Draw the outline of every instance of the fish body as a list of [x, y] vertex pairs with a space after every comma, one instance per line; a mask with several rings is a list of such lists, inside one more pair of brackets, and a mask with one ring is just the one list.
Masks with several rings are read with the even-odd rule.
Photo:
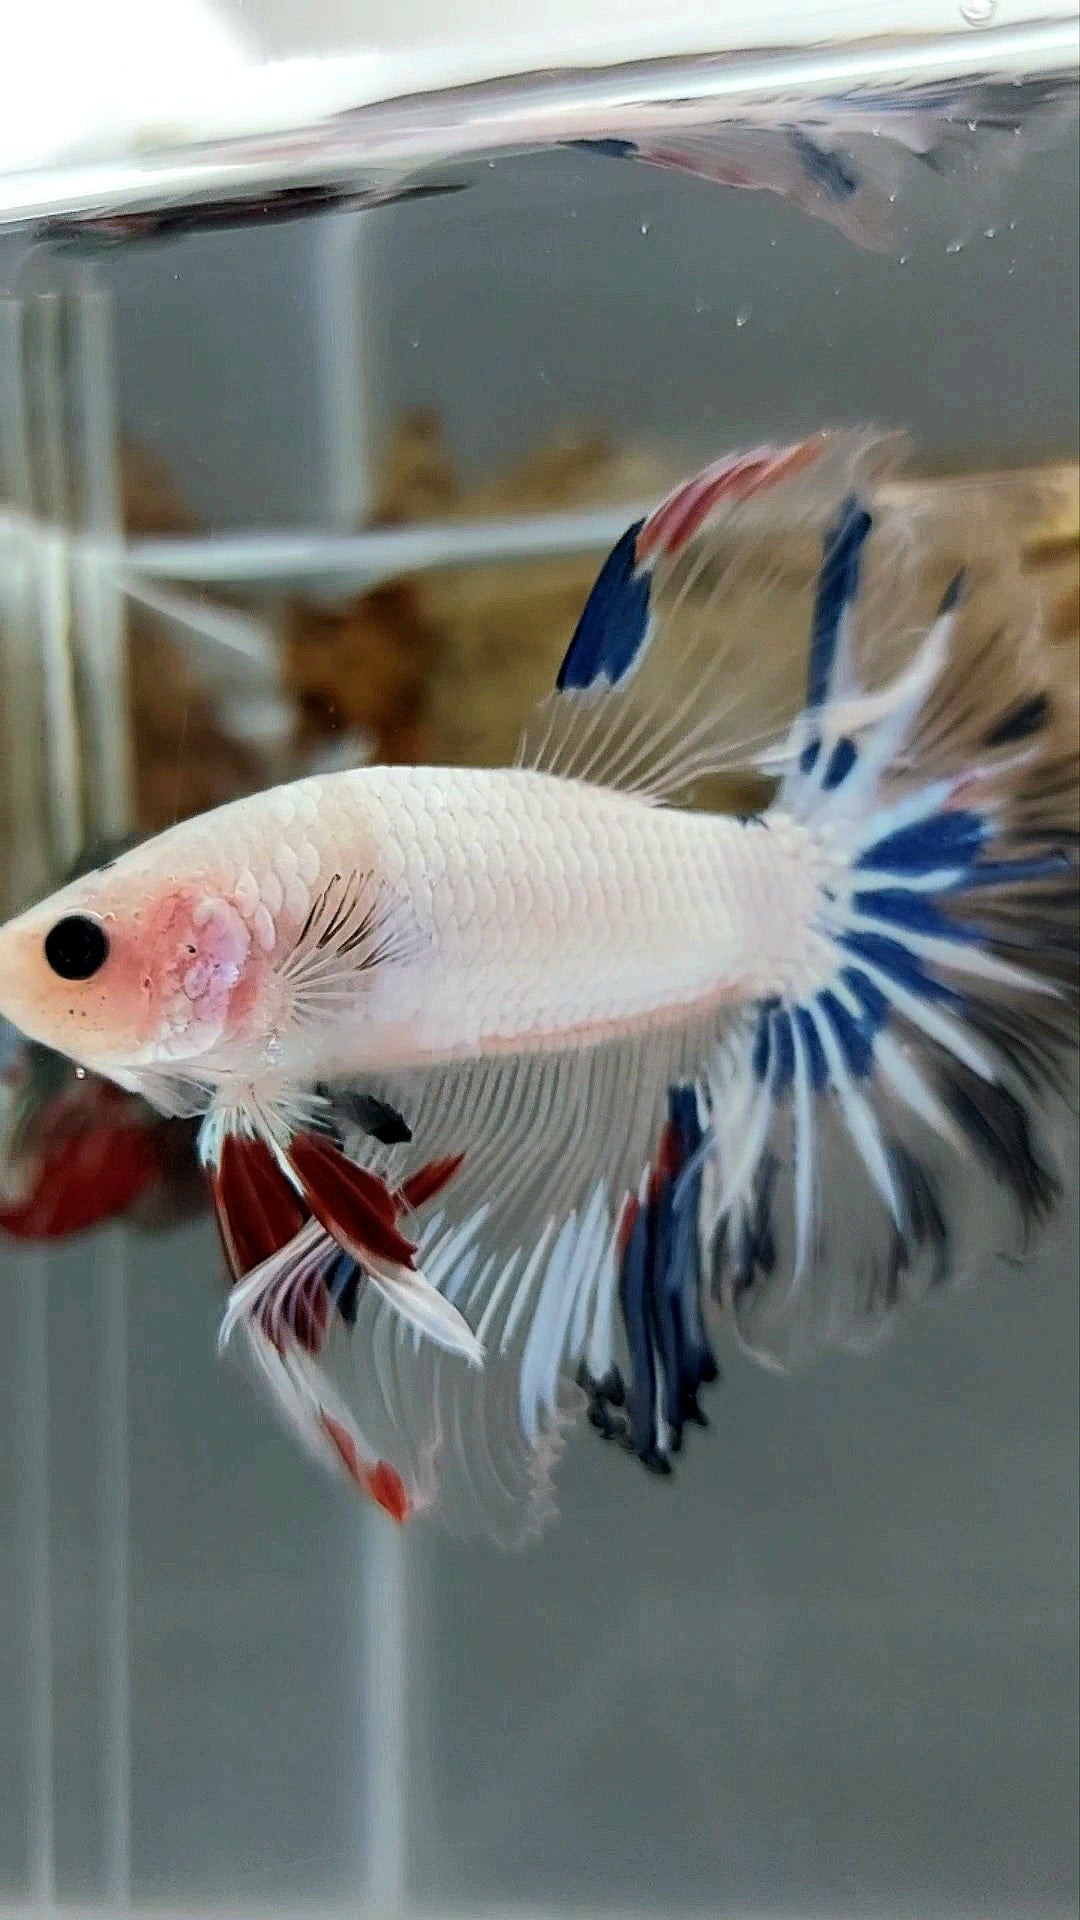
[[[552, 1465], [574, 1406], [656, 1472], [669, 1470], [716, 1369], [711, 1321], [726, 1309], [749, 1348], [773, 1364], [826, 1344], [864, 1344], [906, 1301], [980, 1266], [996, 1243], [995, 1202], [1010, 1203], [1024, 1233], [1051, 1215], [1059, 1190], [1043, 1124], [1075, 1046], [1077, 1022], [1077, 755], [1075, 693], [1055, 683], [1030, 607], [995, 538], [969, 529], [969, 565], [941, 572], [946, 543], [917, 510], [877, 503], [896, 450], [879, 436], [838, 434], [723, 458], [683, 485], [616, 544], [584, 609], [556, 682], [509, 769], [363, 768], [306, 778], [184, 824], [84, 876], [0, 930], [0, 1005], [26, 1032], [168, 1111], [202, 1114], [200, 1141], [232, 1282], [222, 1340], [237, 1341], [308, 1449], [399, 1519], [437, 1500], [455, 1521], [517, 1539], [548, 1511]], [[765, 620], [776, 589], [778, 528], [821, 556], [806, 590], [806, 697], [764, 740], [741, 737], [733, 654], [746, 619]], [[760, 815], [736, 819], [687, 809], [699, 777], [735, 765], [771, 776], [775, 793]], [[332, 1371], [352, 1341], [364, 1356], [363, 1413]]]
[[[102, 1072], [160, 1067], [175, 1058], [216, 1084], [295, 1070], [320, 1080], [447, 1061], [487, 1052], [580, 1046], [683, 1020], [693, 1011], [797, 988], [812, 970], [813, 914], [828, 858], [810, 832], [795, 821], [749, 822], [654, 806], [644, 797], [532, 770], [374, 767], [309, 777], [181, 824], [127, 857], [123, 873], [90, 874], [10, 927], [11, 947], [23, 941], [33, 960], [30, 991], [18, 1007], [22, 1029], [42, 1040], [62, 1017], [63, 981], [44, 1002], [34, 976], [41, 942], [68, 904], [99, 919], [110, 941], [110, 967], [126, 960], [125, 993], [135, 988], [138, 1010], [124, 1059], [98, 1049], [92, 984], [77, 995], [68, 1036], [84, 1063]], [[289, 965], [320, 906], [325, 920], [340, 914], [368, 924], [327, 1020], [304, 1022], [305, 977]], [[395, 957], [377, 985], [363, 983], [371, 948]], [[112, 1013], [112, 989], [102, 980], [102, 1023]]]

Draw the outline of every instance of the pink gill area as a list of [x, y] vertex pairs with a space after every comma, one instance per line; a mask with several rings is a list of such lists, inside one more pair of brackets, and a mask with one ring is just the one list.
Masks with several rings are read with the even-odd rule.
[[152, 899], [140, 914], [137, 941], [129, 963], [142, 1004], [147, 1038], [201, 1029], [217, 1034], [248, 1012], [261, 982], [262, 968], [249, 965], [252, 938], [240, 914], [228, 901], [188, 889], [177, 889]]

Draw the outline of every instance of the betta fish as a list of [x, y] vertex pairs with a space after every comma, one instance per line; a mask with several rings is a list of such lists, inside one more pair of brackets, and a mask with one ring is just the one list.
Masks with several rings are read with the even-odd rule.
[[[556, 677], [509, 768], [367, 766], [303, 778], [186, 822], [88, 873], [0, 930], [0, 1007], [23, 1031], [167, 1113], [201, 1116], [199, 1139], [232, 1282], [221, 1340], [237, 1344], [309, 1452], [400, 1520], [434, 1506], [455, 1526], [518, 1540], [551, 1511], [553, 1468], [576, 1412], [655, 1473], [669, 1472], [712, 1379], [717, 1316], [763, 1361], [786, 1365], [819, 1346], [867, 1343], [906, 1303], [986, 1263], [1012, 1215], [1022, 1237], [1050, 1217], [1059, 1193], [1050, 1136], [1078, 1032], [1076, 698], [1055, 676], [1007, 542], [979, 523], [951, 529], [887, 481], [898, 455], [894, 436], [840, 432], [718, 459], [627, 530], [604, 563]], [[796, 595], [806, 691], [763, 734], [761, 699]], [[737, 817], [688, 805], [700, 782], [726, 769], [763, 777], [761, 811]]]

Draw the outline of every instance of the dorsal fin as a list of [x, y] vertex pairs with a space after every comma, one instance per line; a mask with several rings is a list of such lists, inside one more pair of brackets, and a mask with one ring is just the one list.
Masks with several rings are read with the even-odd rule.
[[799, 704], [805, 645], [800, 596], [783, 592], [785, 568], [802, 567], [845, 497], [870, 490], [896, 461], [898, 438], [865, 432], [822, 433], [785, 447], [766, 446], [717, 460], [670, 493], [651, 514], [630, 527], [606, 558], [557, 675], [557, 691], [543, 702], [524, 733], [517, 763], [662, 799], [678, 794], [704, 774], [759, 768], [762, 754], [784, 735]]

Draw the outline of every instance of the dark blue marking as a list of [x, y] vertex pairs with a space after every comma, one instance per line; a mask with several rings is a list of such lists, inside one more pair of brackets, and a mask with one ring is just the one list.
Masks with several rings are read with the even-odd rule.
[[845, 502], [835, 523], [825, 537], [822, 562], [819, 574], [811, 629], [807, 705], [811, 710], [822, 707], [828, 696], [843, 612], [858, 594], [861, 553], [872, 527], [872, 518], [855, 497], [851, 495]]
[[1061, 1190], [1057, 1179], [1039, 1158], [1025, 1105], [1005, 1087], [986, 1083], [969, 1071], [957, 1065], [952, 1068], [944, 1090], [950, 1113], [963, 1129], [974, 1148], [997, 1181], [1012, 1194], [1025, 1228], [1044, 1219], [1056, 1204]]
[[795, 1070], [795, 1050], [790, 1016], [782, 1010], [772, 1013], [771, 1024], [775, 1045], [776, 1061], [772, 1086], [772, 1095], [775, 1100], [781, 1100], [788, 1094], [793, 1083]]
[[859, 891], [853, 897], [853, 905], [857, 912], [909, 931], [963, 943], [981, 944], [982, 936], [979, 931], [952, 920], [940, 910], [934, 899], [926, 894], [900, 887]]
[[821, 745], [820, 737], [816, 737], [803, 748], [799, 758], [799, 772], [805, 776], [812, 772], [819, 756]]
[[834, 790], [840, 786], [856, 764], [857, 750], [853, 741], [845, 736], [837, 740], [824, 775], [822, 784], [825, 791]]
[[846, 965], [841, 971], [840, 978], [860, 1002], [865, 1018], [863, 1024], [866, 1029], [875, 1031], [885, 1026], [889, 1017], [890, 1008], [887, 998], [873, 980], [861, 969]]
[[939, 618], [955, 609], [965, 591], [967, 575], [962, 568], [954, 576], [946, 589], [939, 606], [938, 614]]
[[354, 1325], [357, 1317], [360, 1273], [357, 1263], [350, 1255], [343, 1252], [337, 1255], [324, 1280], [327, 1293], [335, 1305], [343, 1321], [350, 1326]]
[[775, 1156], [770, 1153], [763, 1158], [756, 1177], [750, 1205], [745, 1211], [739, 1239], [739, 1258], [732, 1286], [736, 1293], [744, 1292], [752, 1285], [758, 1271], [767, 1275], [773, 1272], [776, 1266], [777, 1254], [773, 1225], [773, 1196], [779, 1164]]
[[564, 147], [589, 151], [610, 157], [636, 157], [639, 150], [634, 141], [613, 137], [582, 138], [565, 141], [561, 143]]
[[663, 1375], [664, 1412], [674, 1450], [679, 1450], [685, 1422], [705, 1423], [697, 1398], [699, 1387], [716, 1378], [716, 1364], [705, 1332], [701, 1309], [702, 1274], [698, 1227], [703, 1169], [697, 1153], [704, 1139], [694, 1087], [678, 1084], [669, 1090], [669, 1122], [675, 1142], [674, 1165], [661, 1176], [651, 1203], [650, 1263], [652, 1322]]
[[864, 1024], [858, 1020], [831, 990], [825, 990], [818, 997], [818, 1001], [840, 1045], [848, 1069], [855, 1078], [866, 1078], [873, 1068], [873, 1041]]
[[770, 1009], [766, 1006], [760, 1011], [754, 1041], [752, 1057], [752, 1069], [755, 1079], [760, 1083], [764, 1082], [768, 1070], [771, 1048], [770, 1021]]
[[856, 862], [857, 869], [916, 875], [931, 873], [938, 869], [968, 866], [973, 862], [987, 838], [987, 827], [981, 815], [971, 811], [958, 810], [939, 813], [889, 834], [862, 853]]
[[[718, 1370], [705, 1331], [702, 1309], [702, 1263], [699, 1236], [702, 1166], [699, 1150], [704, 1140], [695, 1089], [688, 1084], [669, 1089], [668, 1122], [647, 1198], [637, 1213], [622, 1254], [619, 1279], [619, 1297], [629, 1361], [627, 1386], [616, 1376], [608, 1382], [585, 1381], [590, 1397], [589, 1421], [607, 1438], [620, 1440], [651, 1472], [670, 1472], [669, 1452], [679, 1451], [686, 1422], [706, 1423], [698, 1402], [699, 1389], [716, 1378]], [[657, 1419], [657, 1386], [660, 1390], [664, 1425], [662, 1434]]]
[[[658, 1362], [665, 1421], [674, 1426], [678, 1422], [679, 1326], [677, 1224], [673, 1217], [671, 1177], [666, 1174], [655, 1184], [647, 1209], [647, 1249], [645, 1295], [648, 1325], [655, 1358]], [[659, 1448], [660, 1436], [654, 1429], [649, 1440], [653, 1448]]]
[[884, 934], [850, 931], [839, 936], [839, 943], [858, 958], [875, 966], [893, 980], [918, 996], [931, 1000], [945, 1002], [956, 1007], [963, 1006], [962, 996], [932, 976], [920, 960], [902, 943]]
[[646, 1461], [656, 1456], [657, 1438], [655, 1419], [656, 1397], [656, 1364], [649, 1324], [649, 1286], [650, 1224], [648, 1208], [642, 1207], [638, 1213], [623, 1253], [619, 1281], [619, 1296], [629, 1361], [629, 1379], [626, 1390], [629, 1443], [639, 1457]]
[[851, 198], [860, 188], [860, 176], [851, 159], [821, 147], [800, 128], [790, 129], [789, 142], [808, 177], [834, 201], [843, 202]]
[[829, 1080], [828, 1065], [816, 1024], [810, 1012], [806, 1008], [798, 1007], [794, 1014], [807, 1056], [811, 1086], [816, 1093], [822, 1091]]
[[1052, 714], [1052, 703], [1049, 695], [1044, 691], [1027, 699], [1016, 702], [1001, 716], [984, 736], [983, 745], [989, 749], [1018, 742], [1030, 737], [1048, 724]]
[[590, 594], [555, 682], [560, 691], [592, 687], [601, 677], [616, 685], [633, 667], [645, 638], [649, 618], [650, 578], [648, 571], [636, 572], [636, 540], [644, 521], [638, 521], [622, 536], [606, 560]]
[[1018, 860], [980, 863], [948, 886], [949, 893], [963, 893], [984, 888], [991, 888], [1050, 878], [1072, 869], [1074, 862], [1072, 856], [1062, 848], [1044, 856]]

